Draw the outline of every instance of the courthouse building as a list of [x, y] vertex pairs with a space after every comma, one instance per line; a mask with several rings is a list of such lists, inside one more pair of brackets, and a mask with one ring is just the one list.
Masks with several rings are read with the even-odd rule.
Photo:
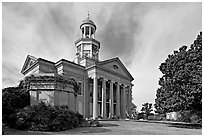
[[49, 61], [45, 59], [35, 57], [28, 54], [23, 67], [21, 71], [25, 76], [34, 75], [54, 75], [52, 76], [60, 75], [66, 77], [72, 78], [78, 83], [79, 87], [78, 95], [75, 97], [72, 93], [73, 88], [67, 88], [67, 92], [61, 90], [53, 89], [53, 94], [49, 91], [44, 90], [40, 91], [36, 88], [30, 91], [31, 101], [31, 105], [35, 105], [42, 101], [52, 105], [68, 105], [73, 111], [77, 111], [86, 117], [100, 118], [106, 119], [112, 116], [116, 116], [123, 119], [130, 115], [131, 102], [132, 96], [132, 85], [133, 78], [129, 72], [119, 58], [117, 57], [109, 59], [103, 61], [99, 60], [99, 51], [101, 47], [100, 42], [95, 39], [95, 35], [97, 27], [91, 19], [90, 21], [89, 16], [80, 24], [81, 36], [75, 43], [76, 49], [76, 56], [73, 61], [69, 61], [65, 59], [62, 59], [56, 62]]

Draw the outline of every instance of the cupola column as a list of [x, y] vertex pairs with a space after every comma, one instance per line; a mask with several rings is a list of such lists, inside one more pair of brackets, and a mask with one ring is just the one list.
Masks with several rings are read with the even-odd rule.
[[91, 38], [91, 27], [89, 25], [89, 38]]

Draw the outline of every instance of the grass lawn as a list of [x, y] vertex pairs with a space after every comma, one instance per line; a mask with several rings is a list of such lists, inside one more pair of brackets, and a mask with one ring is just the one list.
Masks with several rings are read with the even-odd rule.
[[156, 123], [128, 121], [100, 121], [100, 123], [104, 126], [102, 127], [92, 127], [78, 128], [70, 130], [58, 132], [48, 132], [28, 131], [22, 131], [11, 129], [10, 128], [6, 129], [3, 126], [5, 133], [5, 134], [16, 135], [26, 135], [24, 134], [31, 135], [35, 134], [37, 135], [41, 135], [45, 134], [52, 135], [70, 135], [68, 134], [77, 135], [202, 135], [202, 129], [200, 128], [190, 126], [181, 124], [173, 123], [164, 124], [162, 123]]

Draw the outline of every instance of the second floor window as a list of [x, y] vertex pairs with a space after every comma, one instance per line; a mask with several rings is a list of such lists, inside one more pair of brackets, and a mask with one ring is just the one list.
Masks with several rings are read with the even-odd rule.
[[83, 83], [79, 82], [78, 83], [79, 88], [78, 95], [82, 95], [82, 84]]

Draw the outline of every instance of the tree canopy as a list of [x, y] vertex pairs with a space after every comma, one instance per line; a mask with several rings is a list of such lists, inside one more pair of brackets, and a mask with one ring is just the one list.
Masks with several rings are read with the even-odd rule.
[[161, 86], [157, 91], [156, 95], [155, 104], [156, 112], [160, 113], [164, 113], [174, 111], [180, 111], [189, 110], [202, 111], [202, 32], [200, 32], [193, 44], [192, 43], [189, 49], [185, 45], [181, 47], [178, 51], [174, 51], [174, 53], [168, 56], [168, 57], [163, 64], [162, 62], [159, 68], [163, 75], [159, 80], [159, 85]]
[[150, 114], [151, 114], [152, 110], [153, 112], [152, 103], [145, 103], [141, 105], [143, 106], [141, 110], [145, 115], [146, 113], [146, 117], [147, 119]]

